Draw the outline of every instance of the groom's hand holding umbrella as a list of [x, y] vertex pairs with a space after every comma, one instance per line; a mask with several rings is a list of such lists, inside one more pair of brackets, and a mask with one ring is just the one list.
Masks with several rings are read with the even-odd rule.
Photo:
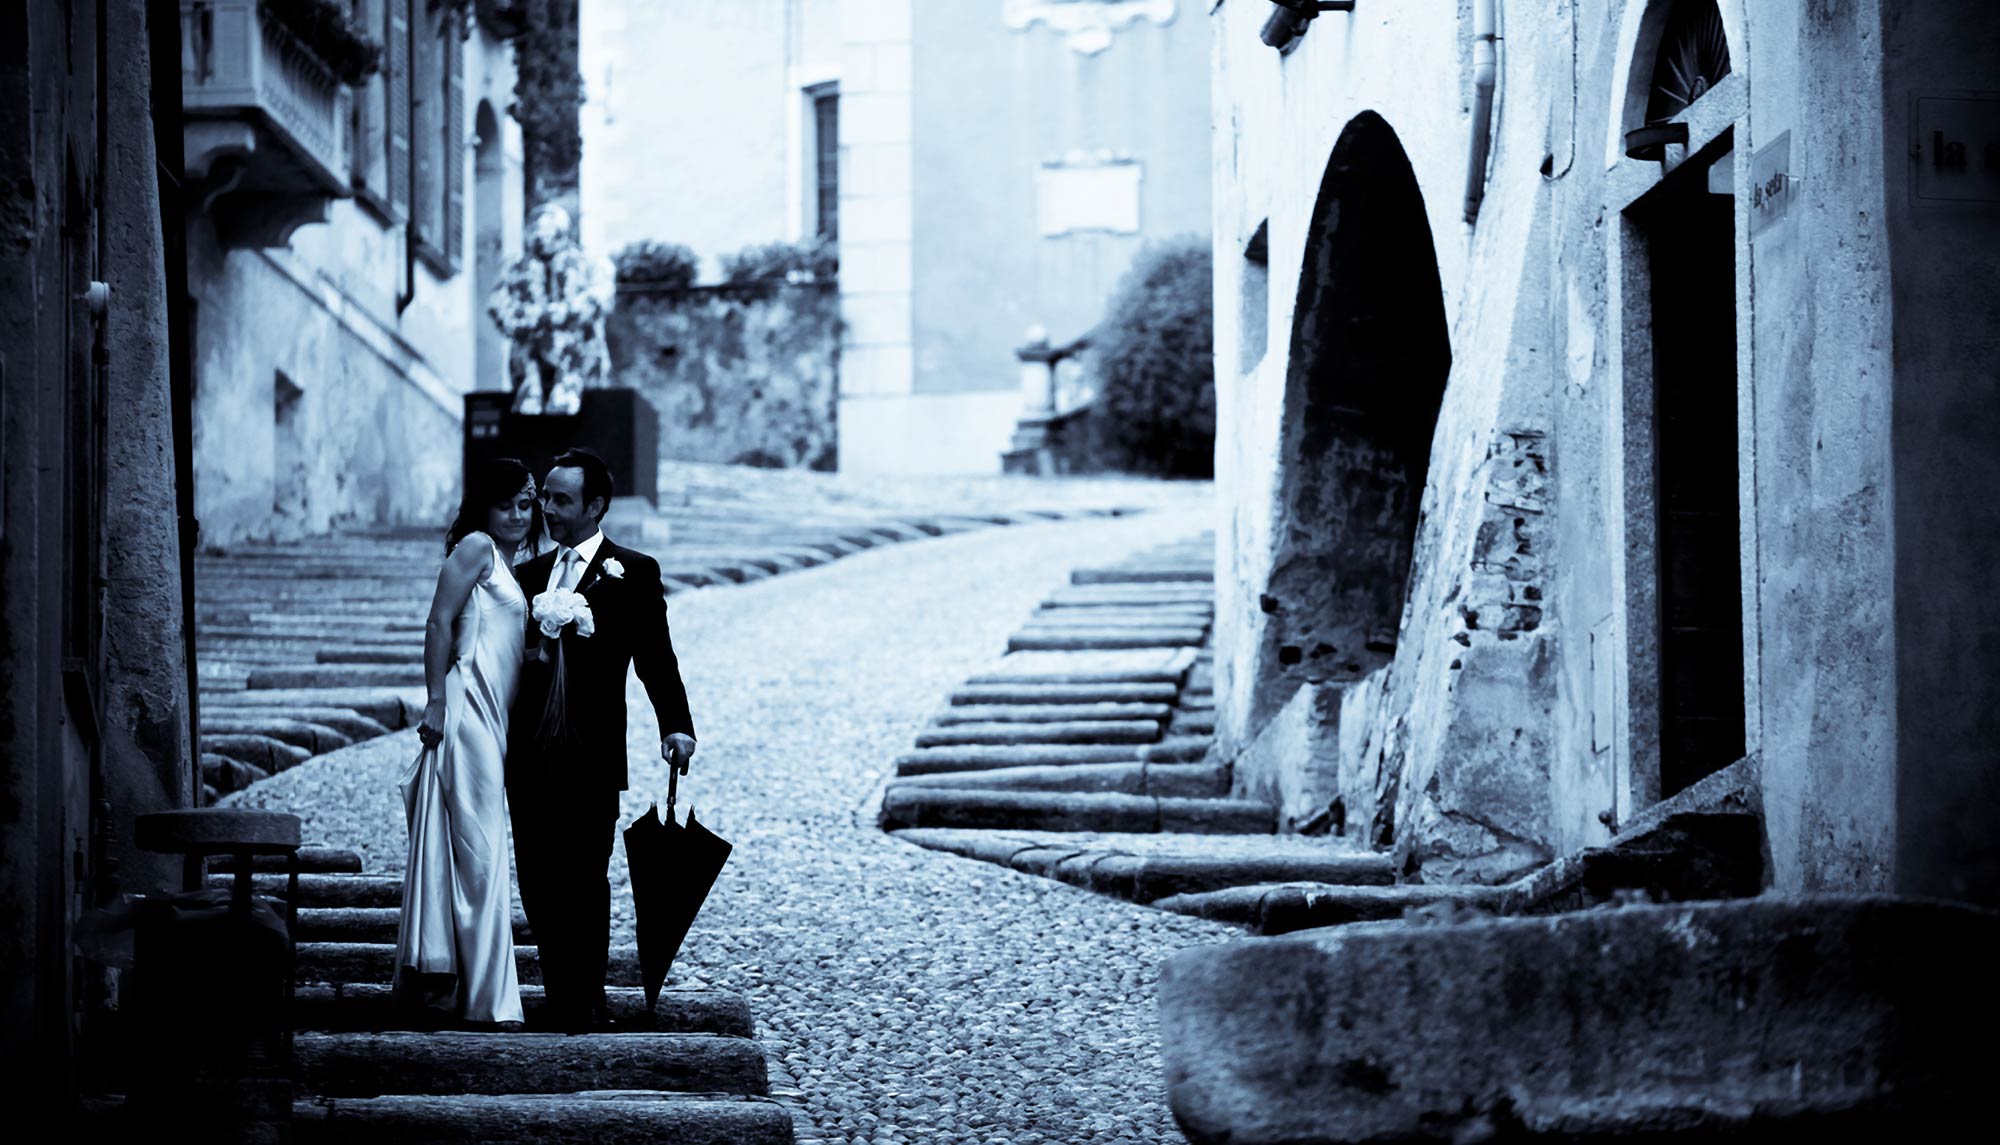
[[681, 774], [686, 774], [697, 745], [694, 737], [681, 733], [670, 733], [662, 738], [661, 750], [662, 758]]

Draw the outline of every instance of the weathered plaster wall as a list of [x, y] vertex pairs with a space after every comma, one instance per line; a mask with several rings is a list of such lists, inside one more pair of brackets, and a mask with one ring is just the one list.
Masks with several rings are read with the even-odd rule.
[[118, 840], [121, 883], [128, 892], [179, 888], [179, 859], [143, 851], [133, 844], [136, 815], [193, 805], [194, 757], [191, 746], [175, 470], [164, 254], [154, 145], [145, 125], [150, 123], [151, 67], [145, 34], [147, 5], [141, 0], [113, 0], [108, 9], [110, 45], [105, 91], [110, 113], [122, 126], [117, 144], [105, 152], [103, 224], [113, 303], [105, 318], [105, 342], [109, 355], [104, 435], [110, 494], [105, 498], [104, 643], [102, 774]]
[[[199, 315], [194, 358], [197, 515], [204, 545], [223, 545], [246, 539], [297, 537], [345, 525], [442, 521], [457, 498], [461, 412], [456, 395], [423, 357], [376, 314], [282, 252], [219, 252], [204, 220], [190, 225], [189, 256]], [[281, 371], [300, 392], [288, 428], [277, 417], [277, 374]]]
[[[1955, 898], [2000, 907], [2000, 608], [1990, 588], [1990, 570], [2000, 565], [2000, 293], [2000, 158], [2000, 11], [1989, 3], [1882, 0], [1883, 132], [1894, 371], [1891, 404], [1895, 573], [1896, 777], [1894, 888], [1900, 893]], [[1913, 136], [1912, 99], [1973, 93], [1986, 100], [1984, 119], [1950, 131], [1969, 153], [1966, 170], [1942, 183], [1983, 187], [1984, 202], [1952, 202], [1917, 195], [1916, 168], [1935, 159], [1933, 137]]]
[[835, 463], [840, 301], [833, 286], [777, 287], [767, 291], [701, 289], [672, 293], [623, 293], [607, 326], [615, 383], [643, 391], [659, 413], [661, 456], [672, 459], [833, 469]]

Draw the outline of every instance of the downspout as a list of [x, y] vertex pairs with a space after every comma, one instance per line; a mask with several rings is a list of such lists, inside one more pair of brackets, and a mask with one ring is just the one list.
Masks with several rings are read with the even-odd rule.
[[1473, 74], [1474, 92], [1464, 212], [1465, 223], [1475, 225], [1483, 196], [1489, 152], [1496, 73], [1496, 0], [1473, 0]]

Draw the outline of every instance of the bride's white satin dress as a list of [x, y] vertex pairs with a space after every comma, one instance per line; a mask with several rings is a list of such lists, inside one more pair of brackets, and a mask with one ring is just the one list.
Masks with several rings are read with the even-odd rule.
[[[401, 778], [409, 838], [395, 970], [396, 995], [446, 1009], [469, 1021], [520, 1021], [523, 1016], [514, 952], [504, 757], [509, 713], [524, 657], [527, 600], [491, 539], [474, 532], [460, 544], [484, 544], [493, 552], [490, 574], [475, 586], [455, 623], [453, 657], [445, 679], [445, 722], [439, 747], [422, 751]], [[451, 982], [418, 976], [453, 975]]]

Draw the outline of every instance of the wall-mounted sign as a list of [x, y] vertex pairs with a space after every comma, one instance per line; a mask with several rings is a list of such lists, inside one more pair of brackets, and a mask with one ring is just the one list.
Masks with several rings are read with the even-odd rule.
[[1913, 198], [1919, 203], [2000, 203], [2000, 95], [1976, 93], [1961, 95], [1913, 95], [1911, 155], [1913, 166]]
[[1753, 236], [1786, 218], [1796, 194], [1796, 181], [1791, 174], [1790, 138], [1787, 130], [1754, 154], [1751, 166], [1750, 208], [1750, 231]]
[[1082, 232], [1137, 234], [1140, 228], [1140, 190], [1143, 169], [1137, 161], [1072, 159], [1044, 164], [1037, 170], [1037, 210], [1039, 234], [1047, 238]]

